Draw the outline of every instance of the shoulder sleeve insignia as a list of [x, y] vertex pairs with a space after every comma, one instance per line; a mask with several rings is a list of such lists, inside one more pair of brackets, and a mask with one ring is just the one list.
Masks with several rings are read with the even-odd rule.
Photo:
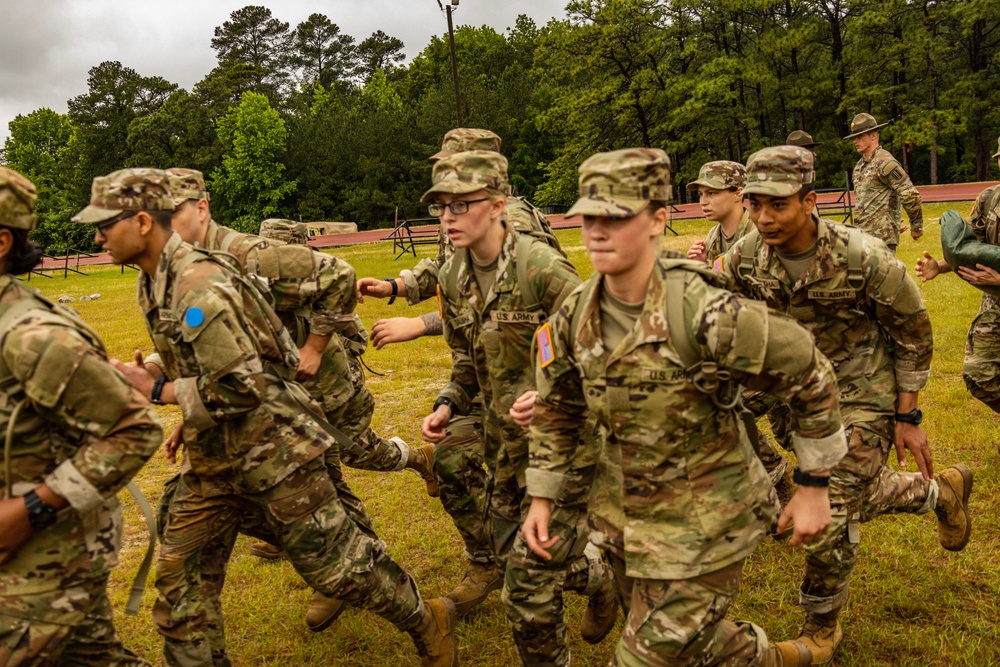
[[205, 320], [205, 315], [201, 308], [196, 306], [192, 306], [185, 311], [184, 320], [187, 325], [192, 328], [196, 328], [202, 325]]
[[712, 266], [713, 271], [721, 273], [724, 271], [724, 255], [721, 255], [715, 259]]
[[551, 364], [555, 358], [552, 343], [550, 323], [545, 323], [536, 331], [536, 342], [537, 346], [539, 367], [544, 368]]

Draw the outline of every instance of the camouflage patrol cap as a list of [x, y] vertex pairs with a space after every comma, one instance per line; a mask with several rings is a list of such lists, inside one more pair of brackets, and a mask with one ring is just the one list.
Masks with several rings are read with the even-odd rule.
[[109, 220], [125, 211], [157, 210], [172, 211], [175, 206], [170, 187], [169, 176], [164, 170], [148, 168], [133, 168], [120, 170], [93, 179], [90, 205], [72, 217], [72, 222], [95, 224]]
[[202, 172], [192, 169], [175, 167], [165, 170], [169, 177], [170, 187], [176, 206], [189, 199], [197, 200], [201, 199], [210, 200], [210, 196], [205, 184]]
[[807, 149], [799, 146], [784, 145], [762, 149], [751, 156], [747, 164], [747, 184], [744, 190], [745, 195], [758, 194], [780, 197], [785, 197], [799, 192], [803, 186], [814, 182], [814, 154]]
[[491, 131], [482, 129], [470, 128], [456, 128], [447, 132], [444, 137], [441, 149], [438, 153], [432, 155], [430, 159], [437, 160], [445, 158], [460, 152], [471, 150], [500, 151], [501, 141], [500, 137]]
[[1000, 157], [1000, 138], [998, 138], [998, 148], [997, 152], [993, 155], [992, 154], [992, 158], [996, 158]]
[[267, 219], [260, 224], [259, 236], [272, 240], [276, 240], [288, 244], [294, 244], [303, 245], [307, 244], [308, 236], [308, 230], [305, 223], [284, 219]]
[[866, 113], [859, 113], [853, 119], [850, 126], [851, 133], [843, 138], [848, 139], [876, 130], [889, 124], [888, 122], [879, 124], [875, 118], [871, 115]]
[[506, 193], [509, 189], [507, 178], [507, 159], [496, 151], [470, 150], [453, 154], [438, 161], [434, 166], [432, 172], [432, 186], [423, 196], [421, 201], [426, 203], [437, 193], [461, 194], [475, 192], [487, 188], [492, 188]]
[[731, 161], [720, 160], [706, 163], [700, 168], [698, 179], [687, 184], [687, 190], [692, 191], [697, 190], [698, 186], [703, 186], [717, 190], [724, 190], [732, 188], [743, 188], [746, 183], [746, 169], [742, 164]]
[[580, 198], [567, 213], [566, 217], [581, 215], [627, 218], [636, 215], [646, 208], [651, 201], [669, 202], [671, 198], [670, 171], [669, 157], [663, 150], [651, 148], [631, 148], [597, 154], [589, 158], [581, 165], [579, 182]]
[[0, 167], [0, 225], [8, 228], [30, 230], [34, 229], [36, 224], [36, 217], [33, 213], [37, 198], [37, 192], [34, 184], [21, 174], [8, 168]]
[[794, 130], [787, 136], [785, 144], [788, 145], [799, 146], [805, 148], [811, 148], [818, 145], [810, 134], [802, 130]]

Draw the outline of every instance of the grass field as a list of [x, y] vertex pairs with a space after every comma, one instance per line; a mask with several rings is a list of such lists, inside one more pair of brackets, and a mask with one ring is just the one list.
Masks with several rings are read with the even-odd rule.
[[[934, 515], [883, 517], [863, 527], [860, 563], [855, 572], [850, 601], [842, 618], [845, 634], [835, 665], [1000, 665], [1000, 574], [997, 570], [999, 501], [997, 497], [1000, 418], [969, 396], [960, 377], [966, 330], [978, 307], [980, 293], [950, 274], [921, 287], [935, 326], [935, 354], [932, 379], [920, 399], [938, 470], [960, 460], [975, 472], [973, 539], [959, 555], [946, 552], [937, 544]], [[419, 664], [409, 638], [369, 612], [349, 610], [326, 633], [312, 634], [302, 621], [310, 593], [287, 562], [265, 562], [249, 555], [247, 538], [240, 538], [231, 562], [224, 596], [229, 651], [234, 665], [353, 665], [397, 667]], [[381, 474], [347, 470], [348, 479], [365, 502], [391, 554], [415, 577], [425, 596], [438, 596], [453, 588], [464, 570], [461, 542], [439, 502], [426, 496], [422, 481], [412, 472]], [[368, 377], [378, 403], [374, 423], [378, 433], [419, 444], [419, 426], [449, 372], [450, 356], [441, 338], [433, 338], [371, 351], [364, 358], [371, 368], [386, 375]], [[32, 278], [31, 283], [50, 297], [101, 294], [101, 300], [73, 304], [101, 334], [113, 356], [130, 360], [133, 348], [151, 349], [135, 301], [135, 271], [96, 266], [83, 277]], [[777, 640], [793, 637], [801, 620], [796, 594], [803, 561], [802, 551], [768, 541], [747, 561], [743, 589], [729, 616], [756, 622]], [[147, 539], [139, 513], [124, 493], [127, 526], [121, 564], [112, 577], [111, 592], [118, 630], [125, 644], [153, 664], [161, 664], [160, 643], [149, 614], [155, 594], [151, 575], [142, 612], [135, 618], [120, 615]], [[457, 626], [463, 665], [506, 667], [517, 663], [498, 592]], [[335, 253], [352, 264], [360, 276], [388, 277], [416, 262], [411, 256], [394, 262], [387, 243], [341, 248]], [[597, 648], [581, 642], [578, 631], [584, 601], [570, 597], [569, 624], [575, 665], [605, 665], [614, 647], [617, 631]], [[415, 307], [369, 299], [358, 311], [368, 327], [382, 317], [418, 315], [435, 307], [430, 303]], [[158, 453], [138, 475], [137, 481], [154, 504], [174, 468]], [[931, 224], [920, 243], [905, 236], [898, 253], [911, 272], [921, 249], [940, 254], [939, 225]], [[705, 220], [678, 222], [679, 237], [667, 236], [665, 245], [684, 250], [708, 230]], [[561, 242], [583, 275], [591, 273], [578, 229], [557, 232]], [[956, 207], [966, 215], [971, 205], [925, 205], [925, 214], [934, 222], [945, 209]], [[180, 416], [176, 408], [162, 411], [168, 433]]]

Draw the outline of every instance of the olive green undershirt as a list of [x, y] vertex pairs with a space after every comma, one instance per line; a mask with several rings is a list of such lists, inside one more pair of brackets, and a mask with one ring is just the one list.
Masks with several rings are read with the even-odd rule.
[[600, 324], [603, 342], [606, 350], [610, 352], [615, 350], [629, 332], [631, 332], [643, 309], [644, 302], [630, 303], [621, 300], [613, 296], [605, 286], [601, 289], [599, 302], [600, 310]]
[[775, 250], [776, 255], [789, 277], [793, 283], [807, 270], [816, 254], [818, 244], [818, 240], [812, 246], [803, 252], [790, 255], [787, 255], [776, 249]]
[[499, 258], [499, 255], [490, 263], [484, 265], [477, 263], [470, 253], [470, 258], [474, 274], [481, 293], [484, 297], [489, 293], [495, 282]]

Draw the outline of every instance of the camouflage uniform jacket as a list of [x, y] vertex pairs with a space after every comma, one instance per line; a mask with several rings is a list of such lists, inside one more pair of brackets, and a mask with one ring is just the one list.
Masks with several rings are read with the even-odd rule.
[[[983, 243], [1000, 246], [1000, 186], [994, 186], [984, 190], [978, 197], [972, 210], [969, 221], [977, 240]], [[1000, 297], [984, 293], [982, 299], [980, 312], [1000, 310]]]
[[[424, 258], [411, 270], [402, 270], [400, 276], [406, 287], [406, 298], [409, 305], [413, 305], [435, 296], [440, 270], [444, 263], [454, 252], [454, 246], [439, 227], [438, 246], [438, 255], [434, 258]], [[552, 230], [546, 217], [540, 210], [522, 197], [506, 197], [505, 215], [514, 228], [541, 236], [560, 253], [564, 254]]]
[[[535, 387], [531, 361], [531, 349], [535, 331], [581, 281], [574, 267], [560, 254], [542, 240], [533, 241], [530, 246], [531, 252], [528, 257], [514, 257], [517, 240], [523, 233], [509, 227], [498, 260], [495, 284], [489, 293], [482, 294], [474, 274], [468, 250], [460, 249], [442, 265], [441, 302], [445, 339], [452, 350], [453, 368], [450, 382], [439, 394], [453, 401], [461, 414], [468, 414], [472, 400], [482, 389], [484, 401], [501, 419], [509, 420], [507, 412], [517, 397]], [[527, 276], [534, 295], [522, 295], [517, 275], [516, 262], [527, 262]], [[453, 272], [454, 279], [447, 278]]]
[[[811, 336], [791, 319], [770, 312], [761, 304], [745, 300], [710, 284], [694, 271], [667, 267], [662, 258], [655, 264], [643, 309], [635, 327], [614, 351], [605, 349], [600, 328], [600, 290], [604, 288], [600, 273], [587, 282], [599, 281], [595, 289], [581, 288], [569, 296], [550, 324], [551, 362], [537, 365], [537, 396], [531, 426], [531, 466], [527, 473], [528, 495], [552, 498], [559, 490], [575, 453], [578, 432], [589, 416], [595, 417], [605, 435], [604, 461], [619, 461], [623, 497], [606, 499], [623, 505], [623, 514], [596, 507], [597, 514], [623, 519], [625, 560], [629, 577], [672, 580], [691, 578], [723, 568], [747, 556], [768, 530], [775, 508], [768, 476], [750, 444], [736, 411], [721, 409], [693, 383], [670, 336], [666, 301], [669, 271], [684, 271], [683, 293], [670, 293], [669, 298], [683, 298], [684, 326], [695, 349], [750, 388], [775, 394], [791, 406], [796, 433], [792, 440], [804, 471], [830, 469], [847, 450], [837, 402], [836, 380], [830, 363], [815, 350]], [[575, 316], [578, 322], [576, 335], [570, 330]]]
[[364, 381], [363, 370], [358, 359], [367, 347], [368, 334], [356, 312], [355, 270], [346, 262], [303, 245], [275, 243], [267, 239], [225, 228], [210, 220], [205, 234], [205, 247], [210, 250], [226, 252], [236, 257], [245, 272], [265, 282], [275, 310], [299, 347], [304, 344], [310, 332], [323, 336], [336, 333], [329, 341], [318, 375], [303, 384], [328, 410], [349, 400]]
[[854, 225], [892, 246], [898, 246], [901, 222], [901, 208], [906, 210], [912, 230], [918, 232], [923, 230], [923, 219], [920, 195], [898, 161], [887, 151], [879, 146], [870, 158], [861, 157], [854, 168], [853, 177], [855, 193]]
[[[722, 234], [721, 224], [717, 224], [710, 229], [706, 237], [705, 244], [706, 261], [711, 264], [718, 257], [725, 253], [725, 249], [723, 245], [724, 240]], [[748, 210], [744, 210], [743, 214], [733, 237], [733, 242], [744, 236], [755, 227], [750, 219]]]
[[[35, 535], [14, 560], [4, 565], [0, 577], [0, 594], [6, 596], [72, 588], [76, 579], [106, 575], [114, 564], [121, 533], [121, 520], [115, 495], [158, 449], [164, 434], [153, 406], [108, 363], [101, 339], [72, 312], [59, 306], [53, 308], [35, 298], [35, 292], [10, 275], [0, 276], [0, 314], [27, 300], [35, 306], [16, 314], [0, 336], [0, 432], [6, 433], [15, 407], [23, 402], [13, 426], [10, 468], [10, 493], [19, 497], [43, 482], [69, 502], [70, 508], [60, 511], [58, 524]], [[59, 544], [58, 535], [66, 532], [64, 520], [83, 521], [83, 540], [78, 544]], [[86, 549], [92, 559], [74, 560], [71, 551]], [[6, 489], [5, 475], [0, 487]], [[87, 570], [92, 565], [100, 571]]]
[[138, 298], [149, 334], [161, 358], [167, 379], [171, 379], [184, 420], [185, 459], [181, 471], [196, 473], [202, 480], [204, 494], [259, 492], [269, 488], [327, 449], [333, 441], [301, 410], [310, 399], [298, 384], [282, 382], [281, 377], [292, 377], [298, 364], [298, 352], [286, 329], [253, 284], [240, 278], [238, 267], [224, 266], [219, 259], [183, 243], [176, 233], [169, 237], [153, 276], [139, 275]]
[[[879, 421], [886, 437], [890, 437], [897, 392], [919, 391], [928, 380], [933, 348], [931, 323], [916, 283], [907, 274], [904, 266], [881, 241], [862, 233], [861, 273], [853, 285], [849, 273], [847, 251], [849, 228], [815, 216], [818, 232], [816, 254], [803, 279], [793, 280], [788, 276], [775, 252], [760, 239], [751, 275], [743, 277], [739, 270], [744, 246], [750, 236], [742, 238], [722, 259], [723, 270], [734, 282], [734, 292], [763, 301], [771, 308], [789, 314], [812, 332], [819, 350], [833, 363], [839, 381], [841, 411], [846, 424], [864, 424]], [[896, 350], [894, 360], [890, 345]]]

